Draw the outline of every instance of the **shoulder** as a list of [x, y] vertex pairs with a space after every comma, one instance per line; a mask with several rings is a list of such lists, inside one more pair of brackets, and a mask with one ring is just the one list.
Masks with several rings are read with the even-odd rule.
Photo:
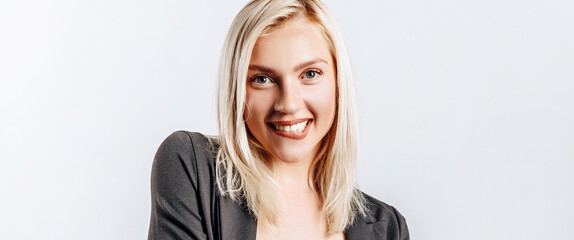
[[[408, 229], [405, 218], [403, 216], [396, 208], [369, 195], [362, 193], [363, 197], [365, 198], [366, 216], [358, 218], [349, 231], [352, 235], [363, 236], [361, 239], [391, 239], [404, 240], [409, 239]], [[356, 239], [351, 237], [348, 239]]]
[[[197, 187], [197, 178], [204, 173], [212, 172], [215, 159], [216, 148], [211, 139], [201, 133], [185, 131], [176, 131], [167, 137], [162, 143], [158, 149], [154, 158], [154, 162], [152, 170], [152, 180], [158, 180], [161, 182], [171, 179], [175, 181], [182, 177], [188, 176], [195, 187]], [[205, 177], [210, 177], [210, 173]], [[176, 177], [178, 175], [181, 177]]]
[[215, 140], [200, 133], [180, 130], [173, 133], [165, 139], [157, 150], [155, 158], [156, 161], [164, 159], [168, 161], [176, 158], [181, 160], [186, 159], [190, 160], [199, 157], [205, 157], [209, 159], [211, 155], [216, 152]]
[[192, 132], [181, 130], [175, 132], [170, 135], [163, 141], [158, 150], [158, 153], [167, 153], [175, 151], [179, 152], [184, 151], [188, 151], [192, 150], [197, 147], [205, 148], [210, 147], [211, 143], [211, 139], [203, 134], [196, 132]]
[[214, 216], [212, 209], [215, 192], [213, 188], [214, 170], [214, 149], [209, 138], [202, 134], [184, 131], [177, 131], [168, 136], [157, 150], [152, 167], [151, 182], [151, 217], [148, 239], [203, 239], [210, 234], [207, 227], [206, 223], [211, 223]]
[[372, 221], [376, 222], [385, 219], [400, 221], [404, 222], [404, 218], [400, 212], [396, 208], [369, 195], [364, 193], [362, 193], [366, 201], [365, 201], [367, 209], [367, 221]]

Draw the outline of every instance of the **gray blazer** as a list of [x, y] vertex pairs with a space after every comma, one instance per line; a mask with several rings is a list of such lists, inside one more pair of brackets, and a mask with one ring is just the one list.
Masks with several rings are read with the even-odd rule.
[[[184, 131], [179, 131], [172, 134], [162, 143], [157, 152], [153, 162], [151, 181], [151, 198], [152, 208], [148, 239], [207, 239], [211, 240], [228, 239], [256, 239], [256, 219], [249, 212], [245, 206], [230, 199], [219, 195], [214, 182], [215, 170], [215, 150], [203, 134]], [[395, 208], [364, 194], [367, 201], [368, 213], [367, 218], [360, 218], [344, 232], [346, 239], [378, 239], [409, 240], [409, 235], [405, 219]]]

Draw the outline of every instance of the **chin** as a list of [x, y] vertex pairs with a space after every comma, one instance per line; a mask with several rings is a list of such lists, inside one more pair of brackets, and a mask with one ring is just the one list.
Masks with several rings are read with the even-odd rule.
[[310, 153], [313, 151], [301, 151], [301, 149], [292, 149], [288, 150], [284, 150], [275, 152], [272, 152], [272, 154], [277, 160], [288, 163], [292, 163], [301, 162], [309, 159], [314, 157], [314, 154]]

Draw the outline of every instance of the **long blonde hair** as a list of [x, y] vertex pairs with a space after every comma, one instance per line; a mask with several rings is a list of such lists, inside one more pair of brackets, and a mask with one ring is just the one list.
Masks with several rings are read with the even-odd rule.
[[322, 204], [322, 213], [326, 220], [329, 233], [344, 231], [360, 215], [365, 215], [364, 198], [355, 185], [358, 138], [358, 126], [353, 79], [348, 55], [338, 28], [333, 18], [323, 3], [318, 0], [252, 0], [237, 15], [231, 26], [222, 51], [218, 80], [217, 114], [220, 134], [218, 143], [220, 147], [217, 154], [216, 181], [220, 194], [229, 196], [236, 201], [244, 203], [257, 218], [267, 219], [273, 224], [277, 224], [279, 212], [276, 185], [271, 169], [265, 163], [268, 153], [249, 132], [243, 118], [245, 110], [247, 72], [253, 48], [258, 38], [280, 24], [297, 16], [305, 17], [319, 26], [335, 61], [337, 74], [337, 103], [335, 120], [331, 128], [322, 141], [320, 149], [309, 170], [310, 184], [319, 194]]

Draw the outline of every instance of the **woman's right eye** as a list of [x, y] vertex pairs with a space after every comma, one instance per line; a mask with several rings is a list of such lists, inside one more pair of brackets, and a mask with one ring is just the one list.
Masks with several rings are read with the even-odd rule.
[[269, 77], [263, 76], [257, 76], [253, 78], [252, 77], [252, 82], [256, 83], [257, 84], [265, 84], [271, 82], [271, 79], [267, 78]]

